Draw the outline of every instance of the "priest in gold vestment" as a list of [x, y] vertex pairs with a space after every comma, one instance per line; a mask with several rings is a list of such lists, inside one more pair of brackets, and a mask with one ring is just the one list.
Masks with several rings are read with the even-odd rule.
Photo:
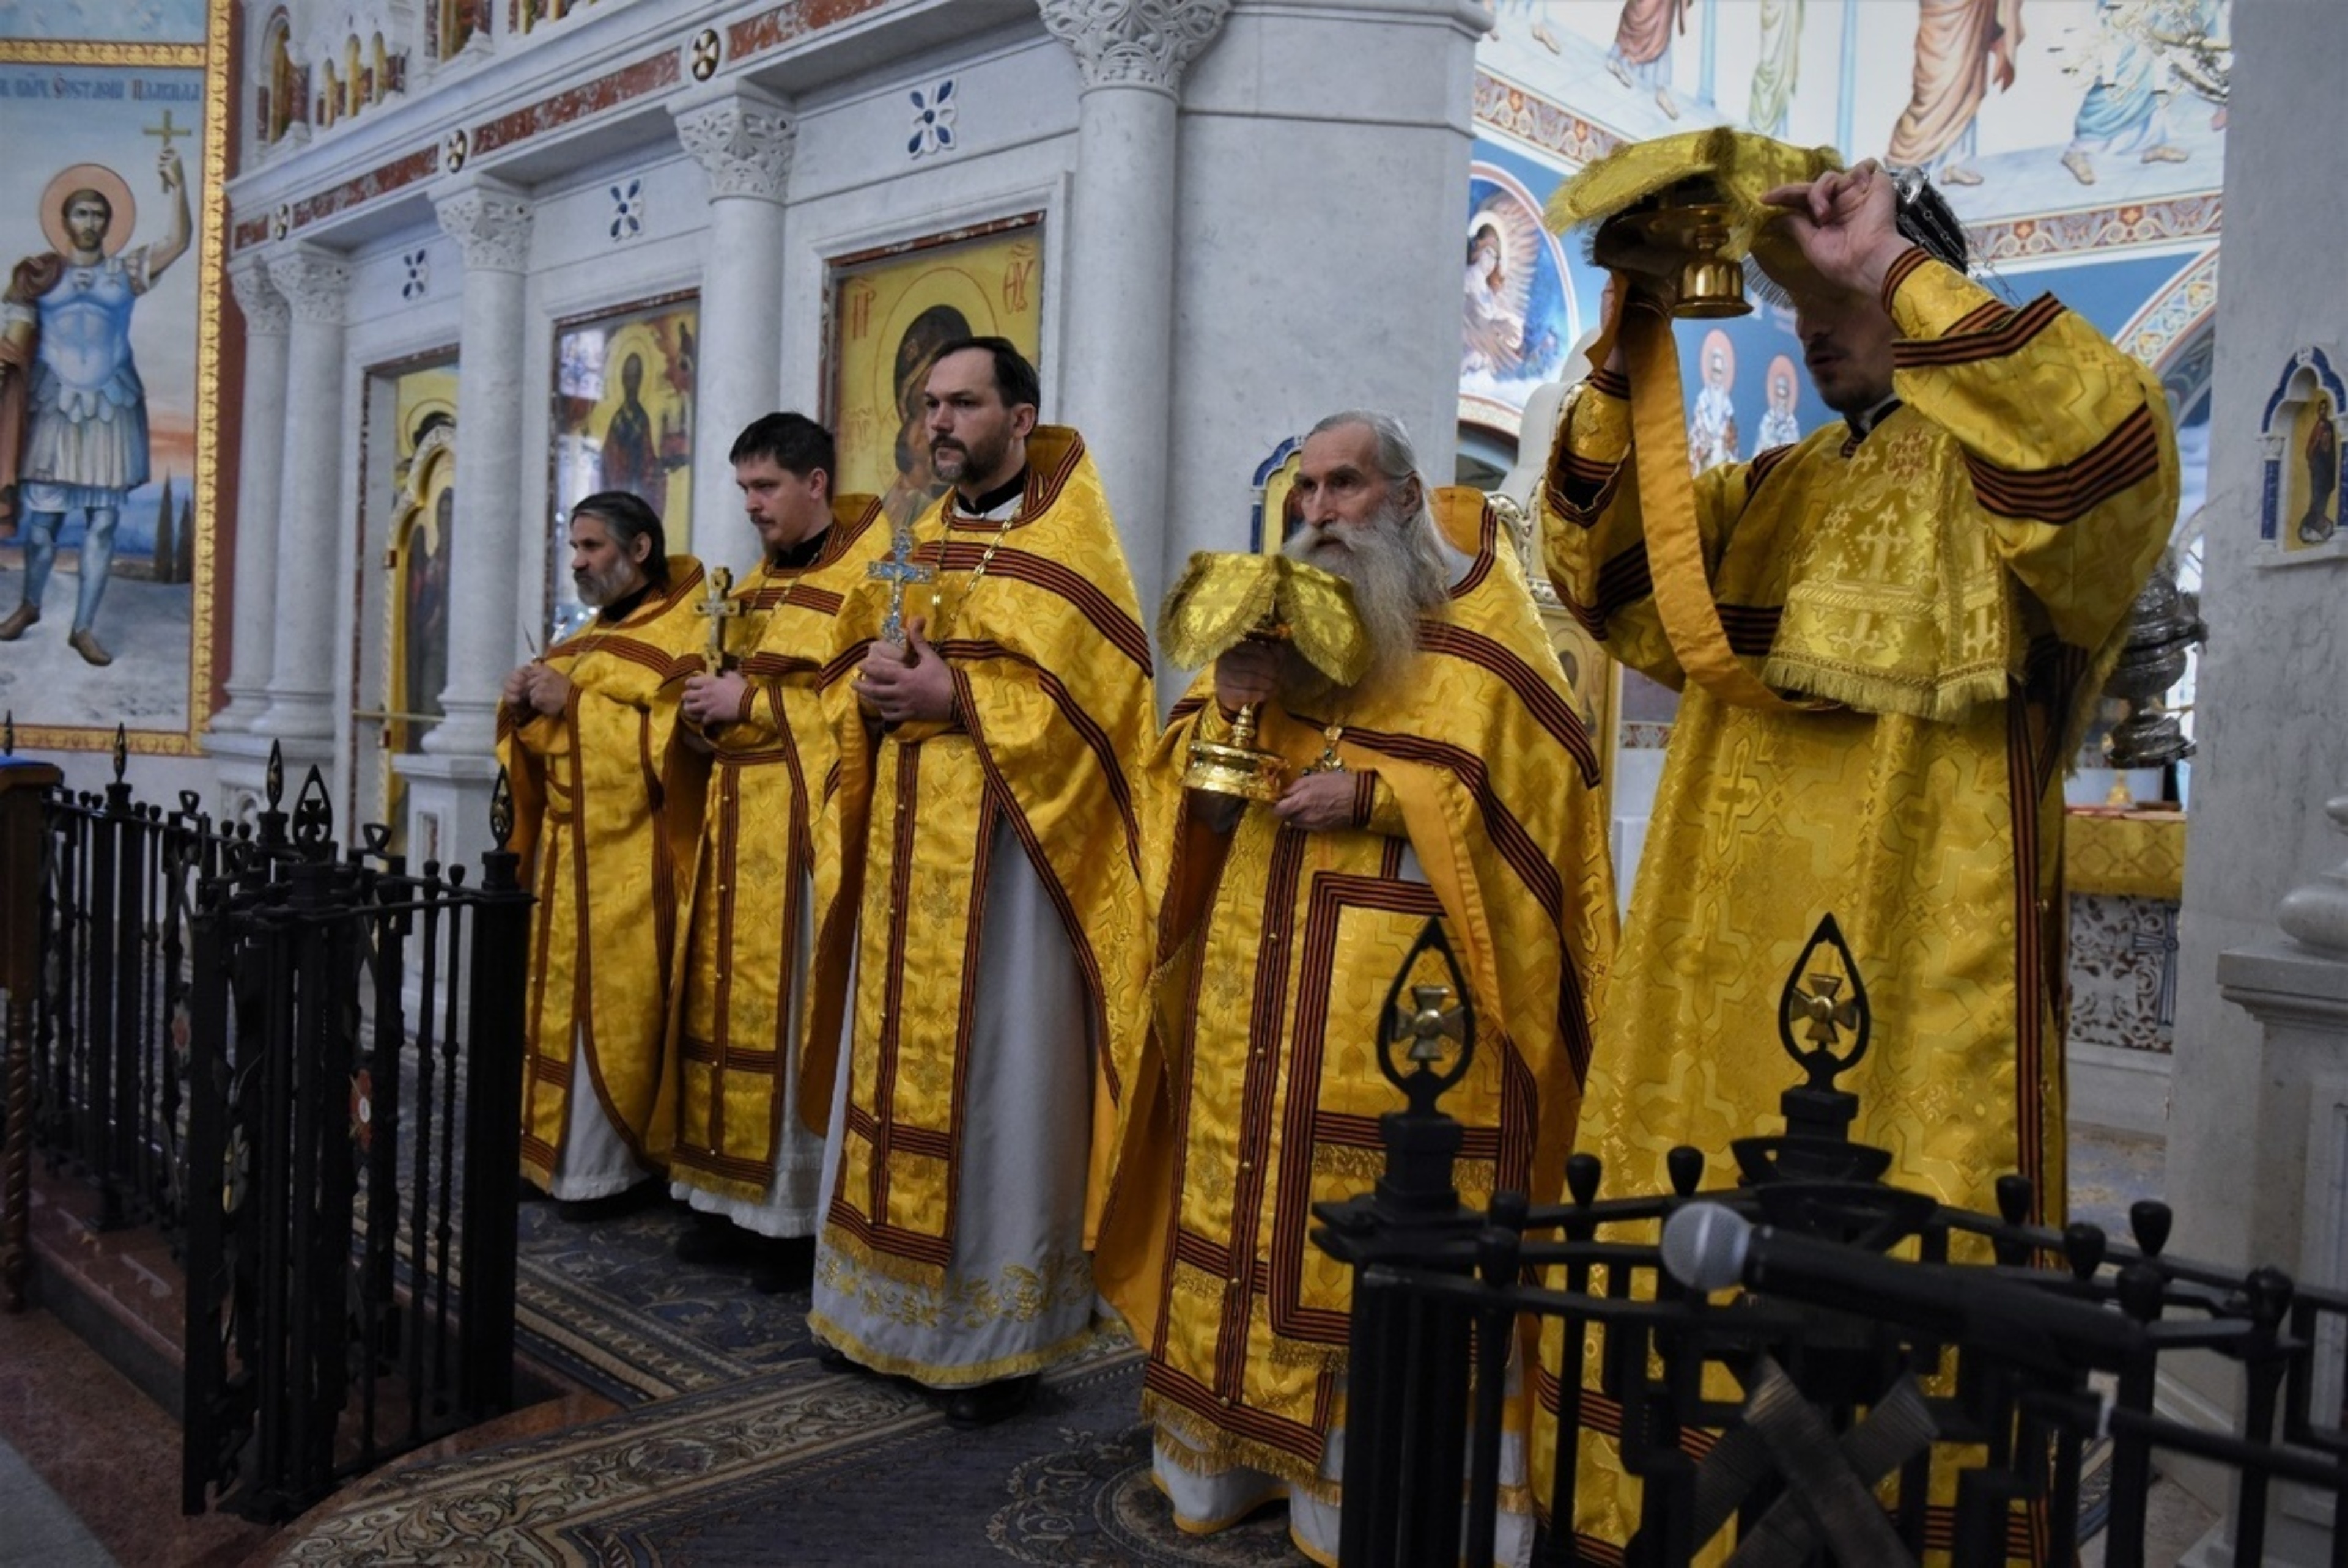
[[661, 763], [678, 717], [678, 695], [704, 632], [692, 606], [704, 577], [698, 561], [664, 555], [663, 525], [640, 498], [623, 492], [602, 492], [577, 504], [571, 521], [572, 569], [582, 600], [598, 612], [581, 630], [507, 677], [499, 718], [499, 753], [512, 784], [524, 883], [535, 895], [526, 999], [522, 1147], [523, 1173], [559, 1200], [575, 1204], [620, 1196], [666, 1166], [675, 1112], [662, 1102], [664, 1048], [677, 906], [678, 847], [664, 833]]
[[842, 612], [828, 692], [841, 757], [823, 828], [839, 848], [818, 853], [819, 902], [830, 912], [819, 943], [803, 1108], [830, 1107], [830, 1143], [809, 1327], [837, 1362], [906, 1377], [941, 1391], [949, 1421], [969, 1427], [1001, 1419], [1026, 1401], [1039, 1371], [1089, 1334], [1095, 1296], [1086, 1232], [1089, 1163], [1107, 1147], [1117, 1066], [1138, 1056], [1148, 976], [1140, 845], [1149, 809], [1140, 768], [1156, 727], [1150, 654], [1129, 572], [1095, 467], [1075, 431], [1036, 425], [1036, 375], [1009, 343], [980, 338], [941, 351], [923, 394], [932, 464], [953, 487], [914, 522], [908, 567], [930, 579], [905, 592], [901, 641], [886, 635], [895, 582], [861, 583]]
[[[1306, 439], [1293, 493], [1303, 509], [1291, 555], [1347, 579], [1375, 658], [1366, 676], [1342, 688], [1281, 645], [1248, 641], [1225, 652], [1177, 705], [1154, 763], [1166, 793], [1178, 791], [1193, 735], [1228, 743], [1233, 714], [1257, 702], [1257, 746], [1287, 759], [1289, 781], [1275, 803], [1187, 791], [1163, 876], [1156, 1025], [1126, 1091], [1124, 1132], [1097, 1262], [1104, 1290], [1148, 1350], [1144, 1402], [1155, 1428], [1155, 1477], [1186, 1531], [1214, 1531], [1284, 1493], [1294, 1542], [1317, 1562], [1335, 1563], [1351, 1271], [1310, 1245], [1310, 1204], [1361, 1194], [1383, 1168], [1378, 1117], [1405, 1104], [1376, 1062], [1385, 999], [1413, 942], [1438, 917], [1473, 991], [1477, 1050], [1468, 1076], [1442, 1102], [1468, 1129], [1454, 1176], [1468, 1202], [1559, 1186], [1591, 1046], [1590, 997], [1612, 952], [1616, 919], [1597, 761], [1511, 545], [1476, 490], [1426, 491], [1406, 434], [1389, 415], [1351, 411], [1327, 418]], [[1529, 1547], [1529, 1514], [1517, 1509], [1517, 1544]]]
[[[1967, 277], [1962, 231], [1931, 187], [1899, 181], [1869, 162], [1768, 195], [1811, 275], [1789, 281], [1807, 364], [1820, 395], [1846, 422], [1694, 480], [1667, 481], [1679, 411], [1625, 397], [1672, 343], [1661, 323], [1621, 345], [1567, 401], [1544, 483], [1545, 543], [1551, 577], [1570, 610], [1613, 653], [1682, 692], [1584, 1103], [1581, 1146], [1603, 1159], [1606, 1193], [1666, 1191], [1665, 1152], [1684, 1143], [1706, 1154], [1706, 1184], [1732, 1184], [1731, 1140], [1784, 1131], [1777, 1098], [1799, 1075], [1777, 1040], [1778, 996], [1823, 915], [1837, 918], [1873, 1007], [1871, 1047], [1838, 1085], [1859, 1098], [1851, 1137], [1891, 1152], [1887, 1181], [1970, 1209], [1994, 1210], [1995, 1178], [2017, 1171], [2034, 1184], [2036, 1223], [2060, 1225], [2064, 1211], [2062, 778], [2124, 634], [2128, 608], [2166, 542], [2179, 493], [2173, 433], [2157, 379], [2048, 295], [2013, 308]], [[1632, 1522], [1632, 1491], [1592, 1486], [1585, 1466], [1580, 1528], [1618, 1543]], [[1667, 308], [1652, 278], [1617, 276], [1632, 313]]]
[[685, 889], [668, 1061], [678, 1089], [672, 1194], [693, 1208], [699, 1222], [678, 1245], [688, 1262], [747, 1266], [754, 1285], [767, 1292], [805, 1286], [811, 1258], [823, 1142], [798, 1116], [796, 1097], [808, 956], [820, 915], [812, 900], [816, 815], [837, 755], [817, 688], [841, 606], [890, 542], [876, 497], [833, 495], [836, 447], [827, 429], [798, 413], [774, 413], [757, 420], [737, 437], [729, 457], [764, 554], [759, 568], [732, 596], [740, 611], [726, 633], [730, 667], [689, 675], [681, 700], [685, 719], [670, 755], [669, 809], [694, 812], [702, 827]]

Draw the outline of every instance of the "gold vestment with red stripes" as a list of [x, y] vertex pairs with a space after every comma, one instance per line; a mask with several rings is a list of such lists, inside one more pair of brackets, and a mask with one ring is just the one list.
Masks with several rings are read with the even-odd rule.
[[[2015, 1171], [2035, 1183], [2038, 1222], [2061, 1225], [2065, 1205], [2063, 1061], [2058, 1007], [2065, 985], [2061, 779], [2124, 636], [2129, 606], [2166, 542], [2179, 489], [2173, 435], [2157, 380], [2050, 297], [2014, 309], [1914, 249], [1890, 269], [1883, 299], [1896, 323], [1894, 408], [1860, 437], [1839, 425], [1694, 481], [1704, 559], [1730, 652], [1770, 688], [1822, 701], [1817, 711], [1766, 711], [1726, 702], [1686, 679], [1654, 606], [1627, 405], [1619, 378], [1597, 374], [1568, 400], [1542, 495], [1547, 562], [1568, 608], [1621, 660], [1682, 692], [1584, 1102], [1582, 1148], [1602, 1158], [1608, 1194], [1667, 1191], [1666, 1152], [1685, 1143], [1706, 1155], [1705, 1185], [1733, 1185], [1732, 1139], [1783, 1132], [1778, 1096], [1802, 1075], [1778, 1043], [1778, 998], [1822, 915], [1835, 916], [1862, 978], [1874, 1019], [1869, 1054], [1839, 1083], [1859, 1100], [1851, 1137], [1892, 1152], [1887, 1180], [1955, 1205], [1994, 1211], [1994, 1179]], [[1613, 1542], [1626, 1540], [1635, 1488], [1594, 1484], [1585, 1466], [1581, 1527]]]
[[[1325, 712], [1262, 703], [1258, 743], [1302, 773], [1332, 743], [1354, 782], [1354, 825], [1307, 833], [1250, 804], [1228, 834], [1209, 827], [1197, 795], [1186, 799], [1163, 902], [1156, 1019], [1148, 1050], [1128, 1091], [1123, 1143], [1097, 1261], [1097, 1278], [1149, 1352], [1144, 1408], [1210, 1471], [1242, 1465], [1314, 1489], [1328, 1433], [1342, 1423], [1352, 1271], [1310, 1244], [1311, 1204], [1365, 1193], [1384, 1168], [1379, 1116], [1406, 1103], [1377, 1065], [1385, 1001], [1416, 938], [1438, 916], [1472, 991], [1476, 1056], [1442, 1106], [1467, 1128], [1454, 1177], [1468, 1203], [1488, 1204], [1495, 1189], [1549, 1192], [1559, 1186], [1591, 1048], [1590, 991], [1611, 960], [1616, 922], [1598, 763], [1514, 552], [1478, 491], [1444, 489], [1431, 496], [1439, 525], [1468, 564], [1444, 605], [1420, 618], [1418, 652], [1399, 673], [1325, 698]], [[1164, 789], [1177, 790], [1192, 735], [1202, 722], [1220, 731], [1210, 670], [1178, 705], [1156, 756]], [[1444, 978], [1422, 956], [1414, 980]]]
[[[499, 753], [513, 790], [523, 883], [535, 894], [525, 1020], [522, 1162], [524, 1174], [544, 1186], [557, 1170], [565, 1132], [575, 1049], [583, 1050], [590, 1081], [608, 1119], [641, 1165], [665, 1164], [674, 1112], [658, 1104], [677, 904], [679, 847], [664, 830], [663, 763], [676, 720], [683, 677], [694, 669], [706, 623], [692, 610], [704, 581], [701, 566], [689, 557], [669, 558], [669, 580], [614, 624], [595, 619], [544, 655], [572, 684], [561, 715], [519, 714], [510, 705], [499, 707]], [[670, 814], [669, 824], [689, 853], [698, 813]]]
[[[1028, 487], [1010, 522], [964, 518], [942, 502], [915, 521], [913, 561], [935, 570], [933, 585], [908, 595], [905, 612], [952, 666], [955, 717], [877, 729], [857, 705], [851, 674], [881, 627], [889, 589], [878, 581], [858, 585], [840, 616], [824, 695], [841, 753], [821, 830], [836, 847], [819, 853], [817, 896], [828, 917], [818, 937], [800, 1104], [812, 1123], [830, 1106], [834, 1069], [848, 1073], [848, 1110], [824, 1243], [862, 1274], [933, 1292], [944, 1286], [959, 1215], [957, 1171], [963, 1141], [988, 1134], [964, 1117], [970, 1074], [993, 1069], [971, 1056], [971, 1021], [991, 856], [1005, 823], [1057, 908], [1085, 984], [1085, 1033], [1095, 1046], [1095, 1104], [1068, 1107], [1068, 1135], [1106, 1153], [1118, 1064], [1138, 1057], [1147, 998], [1148, 923], [1142, 894], [1143, 761], [1157, 726], [1149, 649], [1129, 570], [1094, 465], [1074, 430], [1040, 425], [1028, 436]], [[1085, 1262], [1072, 1237], [1068, 1258], [1036, 1259], [1027, 1288], [1047, 1295]], [[842, 1015], [852, 1016], [853, 1051], [839, 1062]], [[934, 1381], [941, 1367], [897, 1368]], [[1035, 1369], [1015, 1364], [992, 1369], [993, 1377]], [[1008, 1296], [990, 1311], [1021, 1311]]]
[[891, 542], [877, 497], [842, 495], [832, 501], [833, 523], [816, 559], [802, 567], [762, 567], [736, 590], [747, 629], [727, 638], [749, 692], [744, 715], [709, 732], [710, 755], [673, 746], [671, 806], [698, 809], [702, 831], [681, 901], [686, 909], [669, 1060], [676, 1080], [677, 1129], [671, 1170], [678, 1182], [750, 1204], [764, 1200], [773, 1181], [786, 1076], [798, 1071], [787, 1052], [795, 1016], [805, 1009], [803, 932], [819, 923], [822, 911], [810, 911], [816, 815], [838, 753], [818, 689], [842, 606]]

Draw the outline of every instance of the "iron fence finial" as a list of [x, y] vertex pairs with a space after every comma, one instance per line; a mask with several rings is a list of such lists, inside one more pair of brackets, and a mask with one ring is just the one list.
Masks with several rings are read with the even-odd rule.
[[502, 853], [506, 850], [515, 826], [514, 803], [507, 769], [500, 765], [493, 789], [490, 804], [490, 827], [497, 850]]

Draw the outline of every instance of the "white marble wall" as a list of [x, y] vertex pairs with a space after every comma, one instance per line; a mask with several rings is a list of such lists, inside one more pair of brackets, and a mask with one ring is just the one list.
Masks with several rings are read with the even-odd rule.
[[[1483, 14], [1466, 0], [1181, 0], [1188, 72], [1136, 87], [1087, 54], [1072, 27], [1157, 54], [1164, 6], [1056, 12], [1056, 37], [1034, 0], [895, 0], [695, 77], [693, 40], [709, 25], [732, 43], [750, 11], [714, 18], [694, 0], [633, 0], [585, 12], [524, 39], [499, 34], [461, 61], [410, 74], [405, 97], [252, 159], [229, 192], [242, 250], [334, 255], [350, 268], [328, 515], [278, 520], [278, 543], [333, 623], [324, 650], [337, 811], [370, 812], [378, 788], [371, 724], [350, 717], [379, 696], [390, 451], [380, 405], [400, 366], [462, 350], [466, 256], [435, 213], [462, 184], [486, 177], [528, 204], [527, 258], [518, 292], [520, 363], [492, 379], [520, 388], [513, 472], [498, 474], [499, 544], [517, 563], [496, 654], [470, 675], [489, 691], [542, 620], [547, 588], [551, 359], [558, 322], [710, 283], [717, 255], [709, 174], [680, 144], [675, 110], [738, 83], [790, 120], [778, 270], [778, 292], [770, 343], [705, 333], [703, 363], [810, 413], [822, 407], [828, 259], [1019, 213], [1042, 212], [1045, 416], [1098, 430], [1137, 462], [1104, 462], [1129, 497], [1113, 495], [1147, 605], [1189, 550], [1244, 543], [1252, 468], [1277, 441], [1344, 405], [1393, 408], [1412, 425], [1431, 476], [1449, 473], [1457, 329], [1456, 207], [1469, 154], [1471, 58]], [[1078, 222], [1086, 88], [1156, 92], [1179, 109], [1138, 116], [1126, 99], [1095, 104], [1092, 134], [1162, 136], [1174, 262], [1119, 260], [1119, 223]], [[704, 430], [694, 507], [695, 553], [741, 568], [755, 549]], [[1087, 272], [1093, 316], [1110, 323], [1122, 269], [1169, 295], [1169, 348], [1142, 351], [1102, 328], [1074, 343]], [[953, 146], [910, 149], [911, 94], [954, 80]], [[577, 87], [642, 71], [673, 48], [675, 81], [584, 107], [550, 109]], [[524, 109], [543, 120], [507, 147], [458, 148], [455, 136]], [[346, 6], [295, 5], [298, 34], [342, 28]], [[634, 187], [633, 223], [615, 235], [613, 187]], [[1120, 385], [1155, 393], [1139, 415]]]
[[1178, 228], [1184, 251], [1176, 282], [1173, 444], [1164, 562], [1170, 569], [1195, 549], [1246, 548], [1252, 471], [1279, 441], [1337, 409], [1361, 405], [1397, 413], [1412, 431], [1426, 474], [1448, 483], [1456, 442], [1459, 205], [1471, 156], [1473, 45], [1485, 18], [1476, 5], [1386, 0], [1379, 25], [1363, 23], [1364, 5], [1238, 5], [1216, 46], [1192, 67], [1185, 84]]
[[[2338, 300], [2348, 283], [2348, 206], [2310, 198], [2307, 186], [2280, 171], [2348, 138], [2348, 104], [2336, 90], [2337, 62], [2348, 56], [2348, 7], [2304, 1], [2234, 6], [2236, 64], [2228, 149], [2226, 285], [2219, 300], [2204, 614], [2210, 628], [2197, 694], [2199, 743], [2180, 935], [2180, 976], [2166, 1187], [2178, 1214], [2172, 1252], [2239, 1266], [2274, 1262], [2296, 1269], [2302, 1255], [2305, 1068], [2271, 1053], [2260, 1020], [2219, 991], [2221, 955], [2287, 945], [2274, 920], [2284, 892], [2339, 861], [2343, 847], [2321, 807], [2348, 786], [2348, 739], [2341, 727], [2338, 692], [2348, 664], [2348, 625], [2339, 613], [2348, 567], [2336, 560], [2281, 569], [2260, 564], [2260, 410], [2294, 349], [2313, 341], [2340, 361], [2348, 346], [2348, 317], [2310, 302]], [[2204, 1372], [2170, 1389], [2180, 1409], [2222, 1409], [2231, 1398], [2228, 1379]], [[2221, 1501], [2221, 1482], [2204, 1476], [2195, 1484]]]

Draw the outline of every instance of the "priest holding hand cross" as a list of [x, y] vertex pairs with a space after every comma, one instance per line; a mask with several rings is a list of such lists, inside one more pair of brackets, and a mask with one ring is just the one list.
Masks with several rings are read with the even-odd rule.
[[[874, 564], [842, 611], [826, 693], [841, 757], [818, 869], [840, 875], [819, 942], [802, 1107], [829, 1106], [830, 1152], [809, 1324], [831, 1364], [906, 1377], [937, 1389], [950, 1422], [967, 1427], [999, 1419], [1023, 1405], [1040, 1372], [1089, 1333], [1095, 1296], [1086, 1249], [1088, 1162], [1107, 1146], [1118, 1066], [1138, 1050], [1148, 976], [1141, 762], [1155, 729], [1149, 652], [1132, 579], [1093, 464], [1075, 431], [1039, 425], [1036, 373], [1007, 341], [978, 338], [945, 347], [924, 388], [930, 456], [953, 488], [916, 521], [891, 562]], [[931, 581], [928, 613], [904, 620], [905, 585]]]

